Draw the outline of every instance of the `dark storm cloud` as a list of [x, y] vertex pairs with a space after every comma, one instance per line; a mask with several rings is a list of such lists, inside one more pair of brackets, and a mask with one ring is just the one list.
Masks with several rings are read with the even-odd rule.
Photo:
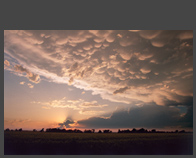
[[188, 107], [187, 112], [179, 121], [179, 124], [183, 124], [184, 127], [193, 128], [193, 106], [189, 106], [191, 107]]
[[94, 117], [84, 120], [77, 121], [79, 125], [82, 125], [87, 127], [96, 128], [139, 128], [143, 127], [148, 128], [160, 128], [177, 127], [181, 126], [182, 128], [185, 127], [193, 127], [191, 126], [192, 116], [191, 109], [189, 110], [185, 116], [181, 116], [181, 113], [180, 113], [178, 108], [172, 107], [161, 106], [153, 105], [146, 106], [148, 105], [140, 107], [132, 108], [130, 110], [118, 111], [114, 112], [111, 116], [110, 118], [106, 118]]
[[188, 108], [192, 107], [193, 105], [193, 97], [188, 97], [177, 95], [175, 97], [178, 101], [179, 102], [175, 101], [174, 101], [166, 99], [165, 100], [165, 105], [170, 106], [177, 106], [182, 105], [187, 107]]
[[58, 128], [63, 128], [65, 125], [66, 128], [70, 128], [71, 127], [70, 124], [74, 124], [75, 122], [69, 119], [68, 118], [65, 122], [57, 124], [61, 126]]

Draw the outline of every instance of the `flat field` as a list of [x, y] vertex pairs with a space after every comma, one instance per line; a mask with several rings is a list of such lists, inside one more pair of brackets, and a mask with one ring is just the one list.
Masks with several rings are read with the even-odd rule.
[[129, 133], [55, 133], [45, 132], [11, 131], [4, 131], [4, 154], [7, 155], [193, 155], [193, 133]]

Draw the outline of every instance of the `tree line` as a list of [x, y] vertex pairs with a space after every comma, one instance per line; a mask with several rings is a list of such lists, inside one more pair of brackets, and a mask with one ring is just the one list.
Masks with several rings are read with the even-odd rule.
[[[78, 129], [68, 129], [52, 128], [48, 128], [44, 131], [44, 128], [43, 128], [40, 130], [33, 129], [33, 132], [52, 132], [67, 133], [95, 133], [95, 129], [86, 130], [82, 131]], [[137, 129], [133, 128], [132, 130], [128, 129], [124, 130], [120, 130], [120, 128], [117, 133], [186, 133], [186, 131], [184, 130], [178, 131], [180, 130], [170, 131], [171, 132], [165, 131], [157, 131], [156, 129], [148, 130], [143, 128]], [[96, 133], [112, 133], [112, 131], [108, 129], [104, 129], [106, 130], [100, 130]], [[11, 130], [8, 128], [4, 130], [7, 131], [21, 131], [19, 132], [23, 131], [22, 128], [13, 130]]]

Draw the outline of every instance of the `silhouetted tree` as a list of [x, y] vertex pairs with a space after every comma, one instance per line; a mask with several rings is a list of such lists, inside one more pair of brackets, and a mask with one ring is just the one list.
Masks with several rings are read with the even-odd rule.
[[71, 129], [65, 131], [68, 133], [73, 133], [73, 130]]
[[33, 128], [33, 132], [36, 132], [38, 130], [34, 129]]
[[20, 128], [19, 130], [21, 133], [22, 129], [22, 128]]
[[182, 130], [178, 133], [185, 133], [185, 130]]
[[151, 133], [152, 131], [152, 133], [156, 133], [156, 129], [152, 129]]
[[99, 129], [98, 133], [102, 133], [101, 129], [100, 131]]
[[44, 128], [43, 127], [40, 131], [40, 132], [44, 132]]
[[132, 132], [128, 129], [123, 131], [125, 132], [123, 133], [128, 133]]
[[133, 133], [137, 132], [137, 131], [134, 127], [132, 130]]
[[83, 133], [81, 130], [76, 129], [75, 128], [74, 133]]
[[93, 133], [93, 131], [91, 130], [85, 130], [84, 133]]
[[112, 131], [108, 130], [104, 130], [103, 133], [112, 133]]
[[67, 133], [83, 133], [81, 130], [75, 129], [74, 130], [70, 129], [69, 130], [56, 128], [50, 128], [46, 129], [46, 132], [54, 132]]
[[4, 131], [10, 131], [10, 129], [8, 128]]
[[118, 133], [130, 133], [132, 132], [128, 129], [126, 130], [122, 130], [122, 132], [119, 128]]
[[80, 130], [77, 130], [77, 133], [84, 133]]
[[56, 128], [50, 128], [45, 130], [47, 131], [45, 132], [58, 132], [58, 129]]
[[142, 128], [138, 130], [138, 133], [145, 133], [145, 129], [143, 128]]

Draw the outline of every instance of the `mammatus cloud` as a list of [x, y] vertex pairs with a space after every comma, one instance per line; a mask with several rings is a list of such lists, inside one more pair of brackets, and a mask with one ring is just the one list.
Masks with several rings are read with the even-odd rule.
[[[35, 31], [29, 30], [22, 31], [6, 30], [4, 33], [4, 49], [6, 54], [18, 61], [19, 65], [15, 65], [15, 70], [19, 73], [26, 73], [27, 78], [31, 81], [36, 83], [40, 83], [40, 75], [52, 82], [69, 84], [83, 90], [91, 90], [93, 94], [98, 94], [103, 98], [115, 102], [122, 102], [128, 104], [133, 104], [133, 102], [143, 102], [145, 103], [154, 102], [158, 105], [167, 105], [168, 102], [174, 102], [181, 103], [181, 97], [193, 97], [193, 72], [191, 68], [193, 68], [193, 30], [102, 30], [69, 30], [61, 31], [39, 30]], [[122, 87], [129, 87], [130, 90], [126, 89]]]
[[142, 68], [139, 70], [144, 74], [150, 73], [152, 71], [150, 69]]
[[178, 38], [182, 40], [191, 39], [193, 38], [193, 31], [191, 30], [186, 30], [188, 31], [181, 32], [178, 36]]
[[39, 83], [40, 81], [40, 76], [37, 74], [35, 74], [31, 72], [25, 68], [24, 68], [20, 65], [15, 65], [14, 68], [15, 71], [21, 73], [26, 73], [26, 77], [30, 80], [29, 81], [36, 83]]
[[[10, 66], [10, 64], [8, 60], [4, 60], [4, 67], [8, 67]], [[5, 69], [6, 68], [4, 68], [4, 69]]]
[[174, 39], [176, 38], [182, 40], [192, 39], [193, 37], [193, 30], [176, 31], [164, 30], [144, 30], [146, 31], [142, 30], [144, 31], [139, 31], [139, 35], [144, 38], [150, 40], [152, 45], [155, 47], [162, 47], [164, 46], [170, 42]]

